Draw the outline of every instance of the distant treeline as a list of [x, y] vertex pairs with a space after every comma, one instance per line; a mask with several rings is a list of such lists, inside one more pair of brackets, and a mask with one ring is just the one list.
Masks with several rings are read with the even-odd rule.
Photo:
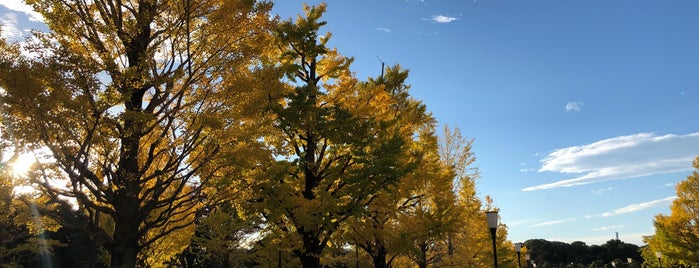
[[[537, 268], [558, 267], [603, 267], [607, 266], [611, 267], [614, 260], [616, 267], [629, 267], [628, 258], [632, 258], [632, 267], [639, 267], [643, 260], [640, 254], [640, 247], [634, 244], [626, 243], [620, 240], [613, 239], [608, 241], [602, 245], [588, 245], [584, 242], [578, 241], [570, 243], [571, 244], [557, 241], [549, 241], [542, 239], [531, 239], [523, 243], [530, 254], [531, 261], [535, 263]], [[532, 267], [532, 264], [526, 262], [526, 256], [521, 256], [522, 267]]]

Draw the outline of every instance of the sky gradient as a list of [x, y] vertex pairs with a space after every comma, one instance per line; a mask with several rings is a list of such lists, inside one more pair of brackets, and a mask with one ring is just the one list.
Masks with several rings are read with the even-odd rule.
[[[325, 30], [334, 33], [329, 45], [345, 56], [356, 57], [352, 69], [360, 79], [381, 74], [381, 61], [389, 65], [398, 64], [410, 71], [411, 94], [424, 102], [440, 123], [460, 128], [465, 136], [475, 139], [474, 148], [481, 174], [476, 186], [480, 197], [490, 195], [501, 212], [501, 219], [509, 228], [509, 237], [514, 243], [539, 238], [566, 242], [582, 241], [588, 244], [601, 244], [615, 237], [617, 231], [622, 241], [642, 245], [642, 236], [653, 233], [653, 216], [659, 213], [669, 214], [669, 207], [675, 195], [674, 185], [692, 172], [692, 160], [699, 155], [699, 119], [696, 115], [699, 101], [699, 20], [697, 1], [670, 1], [622, 0], [617, 1], [391, 0], [328, 1]], [[45, 30], [40, 17], [16, 0], [0, 2], [0, 20], [5, 37], [18, 41], [32, 28]], [[274, 12], [285, 20], [302, 12], [302, 0], [276, 1]], [[306, 1], [315, 5], [321, 1]]]

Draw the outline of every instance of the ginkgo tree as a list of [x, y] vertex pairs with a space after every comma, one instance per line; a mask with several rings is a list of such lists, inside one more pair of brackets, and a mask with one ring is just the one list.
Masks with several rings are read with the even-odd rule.
[[[429, 116], [424, 116], [417, 131], [411, 144], [412, 150], [421, 153], [415, 158], [400, 159], [403, 161], [416, 161], [418, 166], [410, 172], [403, 175], [397, 183], [375, 194], [375, 198], [371, 204], [367, 205], [360, 215], [349, 219], [343, 227], [343, 234], [340, 240], [360, 248], [370, 256], [375, 268], [391, 267], [393, 260], [404, 253], [402, 249], [404, 233], [399, 226], [398, 217], [400, 213], [415, 205], [423, 196], [415, 190], [420, 181], [426, 179], [421, 171], [428, 168], [433, 162], [426, 161], [425, 155], [431, 153], [436, 154], [435, 148], [434, 119]], [[407, 109], [422, 110], [425, 106], [418, 101], [408, 97], [408, 86], [404, 83], [408, 76], [408, 71], [398, 66], [387, 67], [385, 74], [376, 79], [370, 78], [368, 82], [361, 85], [366, 87], [385, 86], [387, 90], [401, 99], [402, 104], [398, 106]], [[416, 124], [406, 120], [405, 124]]]
[[695, 169], [692, 174], [676, 185], [677, 198], [672, 202], [670, 215], [657, 214], [654, 221], [655, 230], [655, 234], [644, 238], [644, 242], [648, 244], [644, 249], [642, 253], [646, 262], [651, 263], [657, 262], [655, 252], [661, 252], [661, 256], [663, 261], [668, 264], [673, 263], [687, 265], [695, 265], [699, 264], [699, 226], [699, 156], [694, 161], [693, 166]]
[[[232, 145], [246, 138], [223, 135], [225, 128], [247, 126], [237, 117], [221, 118], [221, 111], [241, 109], [235, 102], [238, 93], [248, 90], [242, 81], [259, 71], [259, 64], [253, 61], [260, 53], [270, 25], [270, 3], [251, 1], [195, 0], [178, 1], [126, 0], [85, 1], [79, 0], [28, 0], [29, 4], [44, 17], [51, 32], [38, 34], [23, 50], [2, 48], [0, 79], [2, 110], [5, 128], [14, 130], [15, 142], [50, 151], [47, 161], [30, 175], [43, 194], [41, 199], [32, 200], [41, 212], [65, 224], [79, 224], [95, 241], [110, 253], [110, 267], [132, 267], [152, 263], [153, 253], [177, 252], [187, 243], [167, 244], [163, 238], [178, 232], [191, 232], [195, 213], [202, 201], [202, 189], [219, 169], [213, 165], [222, 147]], [[177, 240], [188, 240], [186, 234], [179, 234]]]
[[342, 56], [337, 50], [326, 47], [331, 34], [320, 35], [319, 30], [326, 23], [320, 20], [327, 5], [312, 6], [305, 6], [305, 15], [282, 23], [277, 31], [277, 44], [280, 49], [278, 60], [269, 64], [279, 67], [285, 76], [285, 94], [277, 98], [270, 98], [270, 111], [274, 116], [278, 134], [267, 139], [273, 151], [275, 161], [268, 166], [259, 185], [261, 212], [271, 225], [283, 235], [280, 239], [290, 241], [286, 247], [298, 257], [303, 267], [321, 267], [320, 257], [344, 221], [360, 214], [376, 197], [377, 193], [398, 182], [404, 175], [415, 168], [415, 160], [420, 154], [410, 148], [414, 135], [428, 117], [423, 106], [407, 102], [406, 87], [399, 87], [403, 80], [396, 80], [397, 86], [380, 83], [361, 83], [349, 69], [352, 59]]

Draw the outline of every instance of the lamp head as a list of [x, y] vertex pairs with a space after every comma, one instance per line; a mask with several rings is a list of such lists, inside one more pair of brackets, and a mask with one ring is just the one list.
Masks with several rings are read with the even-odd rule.
[[487, 213], [486, 211], [487, 220], [489, 228], [494, 229], [492, 228], [497, 228], [498, 222], [498, 212], [496, 211], [488, 211]]

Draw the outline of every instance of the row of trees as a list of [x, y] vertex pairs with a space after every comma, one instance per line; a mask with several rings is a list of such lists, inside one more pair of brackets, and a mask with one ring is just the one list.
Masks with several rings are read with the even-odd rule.
[[[287, 22], [270, 15], [271, 3], [246, 0], [125, 1], [111, 0], [91, 1], [39, 0], [27, 2], [43, 15], [52, 32], [36, 34], [23, 45], [0, 41], [0, 75], [3, 154], [0, 224], [9, 231], [0, 238], [0, 261], [9, 265], [27, 266], [116, 267], [238, 267], [242, 266], [345, 267], [360, 262], [377, 267], [427, 266], [431, 265], [483, 267], [493, 262], [484, 210], [496, 210], [490, 199], [479, 200], [475, 188], [476, 171], [470, 141], [462, 137], [458, 129], [445, 128], [439, 140], [435, 121], [422, 103], [409, 96], [408, 71], [397, 65], [388, 68], [378, 77], [359, 80], [350, 69], [352, 60], [327, 46], [331, 34], [320, 35], [325, 5], [304, 8], [305, 14]], [[503, 267], [516, 267], [512, 244], [506, 240], [506, 226], [500, 225], [497, 240]], [[8, 164], [24, 152], [33, 152], [37, 161], [27, 175], [11, 174]], [[35, 190], [22, 196], [11, 191], [15, 185], [31, 185]]]
[[601, 245], [588, 245], [580, 241], [569, 243], [539, 239], [534, 239], [525, 241], [523, 246], [526, 246], [530, 255], [530, 259], [540, 267], [603, 267], [614, 262], [620, 267], [628, 267], [628, 258], [632, 258], [632, 263], [639, 264], [643, 262], [640, 253], [640, 247], [636, 245], [625, 243], [619, 240], [613, 239]]
[[[36, 34], [23, 45], [0, 40], [0, 119], [2, 124], [0, 207], [0, 263], [21, 266], [134, 267], [164, 266], [203, 267], [265, 266], [344, 267], [359, 263], [374, 267], [437, 266], [485, 267], [493, 263], [484, 210], [496, 210], [490, 199], [480, 200], [476, 194], [472, 141], [462, 137], [458, 129], [445, 128], [439, 140], [434, 119], [423, 104], [409, 95], [408, 71], [397, 65], [386, 68], [383, 75], [360, 81], [350, 69], [353, 60], [326, 46], [332, 35], [320, 33], [325, 5], [305, 8], [305, 15], [284, 22], [270, 15], [271, 2], [245, 0], [121, 1], [29, 0], [30, 4], [43, 15], [52, 32]], [[649, 246], [641, 251], [648, 263], [654, 261], [654, 251], [662, 251], [668, 264], [696, 265], [699, 177], [696, 172], [678, 186], [678, 199], [673, 203], [671, 216], [656, 216], [656, 234], [645, 239]], [[497, 233], [499, 263], [504, 267], [517, 266], [513, 245], [506, 240], [507, 230], [502, 224]], [[37, 161], [27, 175], [13, 174], [8, 166], [23, 152], [33, 152]], [[35, 190], [23, 196], [12, 192], [16, 185], [31, 185]], [[536, 256], [553, 250], [536, 250], [536, 241], [527, 242]]]

